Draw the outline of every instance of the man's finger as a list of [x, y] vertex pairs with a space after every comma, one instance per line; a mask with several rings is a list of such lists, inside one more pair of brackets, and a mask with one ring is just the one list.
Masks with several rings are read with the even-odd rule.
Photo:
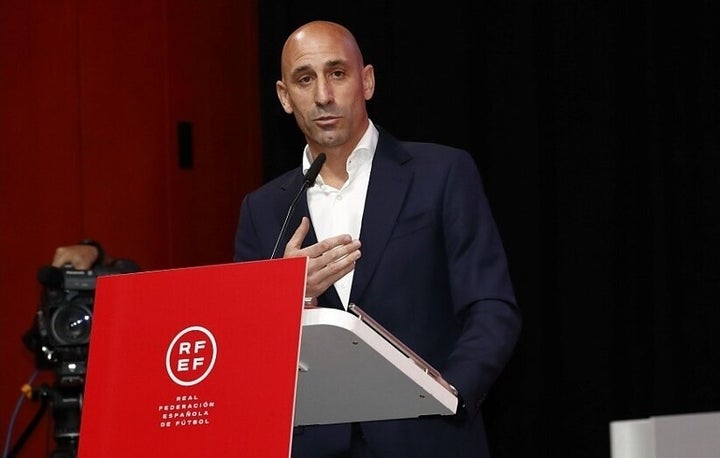
[[309, 231], [309, 220], [307, 217], [303, 217], [300, 224], [291, 237], [286, 245], [285, 254], [291, 256], [293, 251], [301, 250], [302, 243], [306, 236]]

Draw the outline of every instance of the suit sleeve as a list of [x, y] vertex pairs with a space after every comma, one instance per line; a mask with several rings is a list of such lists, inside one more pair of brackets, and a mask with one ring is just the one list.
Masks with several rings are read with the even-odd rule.
[[518, 338], [521, 326], [521, 316], [517, 306], [511, 282], [505, 253], [477, 167], [469, 154], [460, 154], [450, 167], [444, 199], [443, 219], [451, 287], [455, 315], [462, 324], [462, 331], [443, 369], [443, 377], [458, 389], [467, 415], [471, 417], [476, 414], [492, 385], [509, 360]]

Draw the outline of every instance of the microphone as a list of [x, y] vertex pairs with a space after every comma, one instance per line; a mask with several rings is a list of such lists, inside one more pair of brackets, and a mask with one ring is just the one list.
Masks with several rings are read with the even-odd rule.
[[311, 164], [304, 178], [301, 188], [293, 200], [289, 208], [279, 234], [272, 252], [270, 259], [274, 259], [279, 245], [285, 233], [287, 226], [296, 206], [297, 202], [307, 189], [315, 184], [316, 179], [326, 159], [326, 153], [320, 153]]
[[303, 182], [304, 188], [300, 189], [301, 194], [306, 188], [312, 187], [315, 183], [317, 177], [326, 159], [326, 153], [320, 153], [315, 159], [309, 168], [305, 176], [304, 183]]

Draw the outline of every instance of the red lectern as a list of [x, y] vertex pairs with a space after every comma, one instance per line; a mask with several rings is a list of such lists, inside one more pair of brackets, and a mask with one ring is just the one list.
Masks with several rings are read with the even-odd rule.
[[321, 308], [303, 309], [307, 258], [292, 258], [107, 276], [98, 278], [79, 442], [79, 458], [149, 456], [175, 458], [209, 456], [289, 457], [293, 425], [324, 424], [454, 414], [458, 403], [456, 393], [433, 368], [353, 304], [347, 311]]
[[287, 457], [290, 449], [300, 334], [306, 270], [306, 257], [147, 272], [99, 277], [97, 283], [79, 445], [80, 458], [153, 456], [167, 458], [216, 456]]

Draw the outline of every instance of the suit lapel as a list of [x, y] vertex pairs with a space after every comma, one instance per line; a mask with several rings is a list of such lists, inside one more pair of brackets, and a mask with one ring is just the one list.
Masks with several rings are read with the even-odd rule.
[[[283, 193], [283, 199], [276, 207], [278, 212], [277, 217], [280, 224], [284, 221], [292, 201], [300, 190], [304, 179], [301, 169], [298, 168], [298, 173], [293, 173], [281, 186]], [[278, 256], [282, 257], [285, 246], [299, 225], [303, 216], [309, 217], [306, 194], [304, 193], [297, 201], [294, 212], [289, 219], [284, 235], [278, 246]], [[312, 229], [306, 237], [303, 243], [303, 247], [311, 245], [317, 242], [316, 235]]]
[[373, 163], [371, 177], [368, 188], [360, 235], [362, 256], [356, 266], [351, 293], [351, 301], [359, 301], [363, 294], [377, 266], [400, 212], [413, 176], [409, 168], [402, 165], [411, 159], [397, 141], [381, 129], [380, 136]]

